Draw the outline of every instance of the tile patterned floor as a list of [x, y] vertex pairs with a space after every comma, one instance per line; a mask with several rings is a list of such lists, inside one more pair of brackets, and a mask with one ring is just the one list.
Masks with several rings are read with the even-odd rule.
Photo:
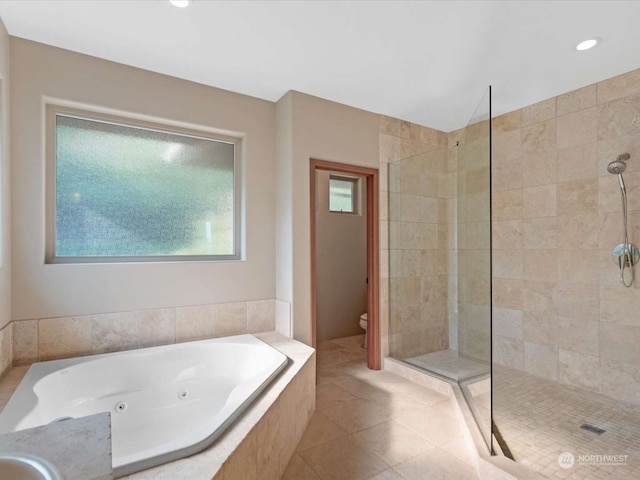
[[478, 478], [473, 467], [451, 402], [448, 397], [387, 372], [366, 369], [365, 352], [361, 347], [363, 337], [359, 335], [319, 343], [317, 356], [318, 376], [316, 411], [284, 475], [283, 480], [424, 480], [428, 479], [457, 480], [473, 480]]
[[[616, 400], [598, 393], [575, 387], [563, 385], [513, 369], [494, 365], [493, 373], [494, 397], [494, 419], [502, 435], [517, 461], [551, 479], [594, 479], [629, 480], [640, 479], [640, 406]], [[628, 455], [627, 461], [620, 465], [588, 465], [585, 457], [581, 463], [579, 455]], [[575, 464], [569, 468], [561, 468], [558, 461], [559, 455], [566, 451], [574, 456]], [[579, 427], [587, 422], [607, 431], [601, 435], [589, 432]]]

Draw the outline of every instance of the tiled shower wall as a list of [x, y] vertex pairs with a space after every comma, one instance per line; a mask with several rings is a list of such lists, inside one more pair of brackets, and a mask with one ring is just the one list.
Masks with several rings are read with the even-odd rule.
[[[396, 119], [380, 116], [380, 179], [381, 291], [381, 325], [383, 352], [390, 348], [394, 356], [405, 358], [447, 348], [448, 344], [447, 298], [448, 278], [448, 251], [450, 242], [448, 212], [453, 194], [455, 174], [449, 171], [447, 152], [447, 135], [439, 131]], [[391, 290], [391, 305], [387, 303]], [[390, 314], [391, 327], [386, 317]]]
[[632, 243], [640, 244], [640, 69], [542, 102], [495, 118], [493, 125], [493, 257], [494, 361], [566, 384], [588, 388], [624, 400], [640, 402], [640, 274], [632, 288], [622, 287], [618, 269], [609, 256], [612, 248], [622, 241], [622, 208], [617, 178], [606, 171], [607, 164], [624, 152], [632, 154], [625, 175], [629, 206], [629, 238]]
[[0, 333], [0, 342], [7, 336], [11, 342], [11, 326], [13, 341], [13, 365], [19, 365], [40, 361], [125, 350], [248, 333], [274, 331], [276, 323], [289, 324], [289, 304], [276, 300], [255, 301], [171, 308], [92, 315], [14, 321]]

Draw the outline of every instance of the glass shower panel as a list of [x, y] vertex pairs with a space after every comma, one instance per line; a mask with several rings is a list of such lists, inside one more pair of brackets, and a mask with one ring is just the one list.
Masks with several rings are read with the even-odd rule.
[[448, 263], [446, 238], [442, 233], [447, 222], [445, 206], [442, 195], [442, 174], [447, 168], [447, 148], [441, 148], [403, 159], [389, 165], [389, 195], [390, 327], [390, 355], [424, 369], [429, 362], [429, 355], [448, 349], [449, 331], [447, 312]]
[[465, 128], [448, 134], [448, 147], [438, 148], [402, 159], [389, 165], [389, 340], [390, 356], [425, 372], [459, 384], [489, 447], [491, 447], [491, 292], [490, 193], [490, 91], [488, 89]]
[[460, 132], [460, 136], [450, 153], [456, 157], [457, 173], [456, 219], [457, 245], [457, 327], [458, 381], [487, 444], [491, 446], [491, 251], [491, 194], [490, 187], [491, 137], [490, 86], [479, 103], [467, 126]]

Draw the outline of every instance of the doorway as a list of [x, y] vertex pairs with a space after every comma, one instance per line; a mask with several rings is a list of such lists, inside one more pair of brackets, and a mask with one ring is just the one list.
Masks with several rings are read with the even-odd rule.
[[[355, 183], [353, 179], [361, 178], [364, 188], [364, 195], [360, 196], [362, 211], [366, 221], [366, 280], [368, 325], [367, 329], [367, 367], [378, 371], [381, 367], [379, 317], [379, 223], [378, 203], [379, 199], [378, 180], [378, 170], [369, 168], [314, 159], [310, 159], [310, 203], [311, 237], [311, 321], [312, 345], [316, 348], [317, 340], [317, 276], [318, 272], [317, 263], [317, 230], [316, 207], [317, 189], [316, 174], [330, 172], [337, 183], [341, 181], [345, 183], [345, 188], [349, 188], [346, 182], [351, 181]], [[357, 325], [357, 317], [352, 320]]]

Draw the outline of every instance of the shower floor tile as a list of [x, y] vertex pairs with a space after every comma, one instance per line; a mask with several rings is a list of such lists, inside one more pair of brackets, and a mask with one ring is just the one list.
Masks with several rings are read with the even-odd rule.
[[489, 369], [488, 365], [473, 359], [458, 355], [458, 351], [452, 349], [448, 349], [417, 356], [405, 359], [403, 361], [433, 372], [451, 379], [467, 379], [488, 373]]
[[[565, 385], [495, 364], [493, 370], [493, 418], [515, 460], [551, 479], [640, 479], [640, 406], [616, 400], [593, 391]], [[567, 452], [573, 456], [574, 464], [568, 468], [560, 467], [559, 456]], [[586, 423], [606, 430], [601, 435], [579, 428]], [[606, 458], [587, 457], [595, 455], [615, 455], [628, 457]], [[605, 465], [616, 459], [613, 465]]]

